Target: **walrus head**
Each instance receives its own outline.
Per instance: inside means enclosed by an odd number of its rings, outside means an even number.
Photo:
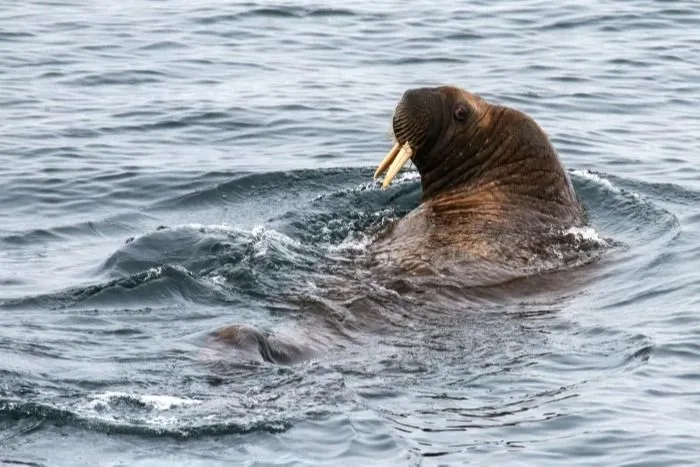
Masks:
[[[570,182],[549,139],[535,121],[520,111],[503,106],[494,105],[475,95],[452,86],[406,90],[393,113],[393,128],[396,143],[374,173],[376,178],[386,171],[383,187],[387,187],[402,167],[411,159],[420,174],[424,200],[448,191],[465,190],[470,192],[487,190],[492,194],[519,194],[548,201],[574,205],[578,204]]]

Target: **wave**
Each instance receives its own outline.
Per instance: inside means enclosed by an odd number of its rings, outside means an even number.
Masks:
[[[175,412],[199,405],[199,401],[185,401],[180,397],[152,395],[113,395],[101,394],[80,402],[73,401],[69,406],[58,406],[51,404],[24,402],[17,400],[0,400],[0,415],[20,420],[37,418],[111,434],[122,434],[148,436],[166,436],[178,438],[188,438],[214,435],[239,434],[254,432],[268,432],[277,433],[287,430],[293,422],[293,418],[264,416],[252,417],[240,421],[216,417],[214,413],[192,413],[179,415]]]
[[[106,408],[123,403],[129,404],[148,409],[153,409],[159,411],[165,411],[181,407],[189,407],[202,404],[203,401],[194,399],[168,395],[155,395],[108,391],[110,392],[91,394],[88,401],[81,407],[98,412],[102,412]]]
[[[58,309],[75,308],[90,309],[96,307],[120,308],[127,307],[141,308],[149,305],[162,307],[164,298],[169,297],[171,301],[180,302],[185,301],[195,303],[215,303],[235,301],[234,297],[212,288],[207,283],[196,277],[183,266],[176,264],[164,264],[113,280],[84,286],[79,286],[52,293],[9,299],[0,301],[0,309]]]
[[[228,23],[249,18],[301,18],[308,17],[312,18],[323,17],[351,17],[359,15],[354,11],[349,9],[337,8],[308,8],[297,6],[280,6],[278,7],[257,7],[251,8],[232,14],[222,14],[200,15],[195,21],[196,23],[209,26],[221,23]]]
[[[239,222],[249,213],[253,219],[257,211],[258,222],[245,227],[239,223],[188,223],[169,227],[161,226],[151,231],[130,237],[97,268],[96,275],[106,280],[53,293],[1,301],[0,308],[48,307],[53,308],[105,306],[112,303],[121,306],[156,304],[165,297],[176,303],[226,304],[250,297],[267,300],[303,286],[330,272],[325,266],[362,253],[386,227],[419,204],[419,175],[414,171],[402,172],[390,189],[382,190],[378,181],[367,181],[371,176],[370,168],[343,168],[327,170],[303,170],[257,174],[243,174],[216,186],[155,203],[151,210],[189,210],[210,203],[238,203]],[[662,238],[679,230],[678,221],[674,215],[607,176],[589,171],[573,170],[572,180],[590,215],[592,225],[568,231],[580,248],[610,246],[620,242],[633,248],[641,242]],[[59,242],[63,237],[85,229],[111,235],[129,230],[111,219],[101,223],[8,235],[2,240],[7,243]],[[271,217],[259,223],[260,206],[269,206]],[[222,174],[213,174],[214,180]]]

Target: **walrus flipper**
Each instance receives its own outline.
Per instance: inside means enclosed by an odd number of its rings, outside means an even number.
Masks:
[[[308,345],[296,342],[292,338],[285,336],[263,331],[249,325],[232,325],[219,329],[213,333],[209,343],[209,348],[215,348],[218,352],[226,355],[227,360],[231,360],[231,353],[235,354],[234,360],[244,363],[261,364],[265,362],[286,365],[290,365],[310,358],[314,353],[313,349]]]

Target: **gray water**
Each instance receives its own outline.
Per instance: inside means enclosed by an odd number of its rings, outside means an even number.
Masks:
[[[22,465],[445,465],[698,465],[700,457],[700,104],[700,10],[694,1],[604,1],[353,2],[95,1],[2,1],[0,11],[0,464]],[[597,263],[520,285],[531,293],[516,298],[489,292],[470,302],[428,290],[431,300],[413,301],[354,271],[353,259],[381,230],[419,204],[419,179],[410,170],[386,192],[371,180],[373,169],[389,148],[391,111],[405,88],[450,83],[530,114],[550,135],[592,219],[588,235],[616,245]],[[276,332],[304,327],[310,313],[364,320],[331,284],[353,284],[383,303],[376,330],[352,331],[320,358],[293,366],[212,364],[205,358],[209,333],[223,326],[243,322]]]

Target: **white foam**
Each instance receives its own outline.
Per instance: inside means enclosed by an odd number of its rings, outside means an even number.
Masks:
[[[250,230],[246,230],[226,224],[208,224],[190,223],[184,225],[172,227],[173,230],[182,229],[188,229],[195,230],[204,234],[220,234],[229,235],[233,234],[248,238],[252,241],[254,250],[256,255],[264,255],[271,243],[285,247],[298,247],[301,245],[299,241],[292,238],[273,229],[269,229],[263,225],[256,225]]]
[[[407,172],[403,172],[398,175],[394,180],[392,183],[402,183],[411,181],[420,180],[420,176],[419,172],[415,171],[409,171]]]
[[[593,228],[589,226],[583,227],[571,227],[562,232],[566,235],[574,235],[578,240],[583,241],[593,242],[602,245],[608,245],[608,242],[599,235]]]
[[[162,266],[158,266],[158,267],[149,268],[149,269],[145,271],[145,280],[150,280],[158,278],[162,276],[163,272],[163,268]]]
[[[222,286],[226,285],[227,281],[226,277],[225,276],[216,274],[218,275],[213,275],[208,277],[209,280],[214,284],[218,286]]]
[[[253,236],[257,237],[261,239],[267,239],[276,241],[280,243],[297,246],[299,246],[300,242],[292,238],[273,229],[269,229],[264,226],[260,225],[254,227],[251,232]]]
[[[168,410],[179,407],[187,407],[201,404],[201,401],[187,398],[165,395],[141,395],[137,397],[139,401],[158,410]]]
[[[340,244],[336,245],[331,245],[327,248],[329,252],[340,252],[347,251],[362,252],[366,250],[368,246],[372,243],[374,239],[373,236],[367,235],[363,235],[359,238],[349,237],[343,240]]]
[[[616,193],[620,193],[620,189],[607,179],[600,176],[588,170],[582,170],[578,169],[571,172],[576,175],[593,181]]]
[[[203,402],[198,400],[168,395],[151,395],[108,391],[108,392],[93,394],[87,404],[87,407],[94,410],[100,410],[119,400],[128,400],[137,402],[149,408],[161,411],[170,410],[174,408],[192,406],[201,404]]]
[[[208,224],[191,223],[180,226],[175,226],[171,230],[184,229],[190,229],[207,234],[235,234],[252,237],[258,241],[265,240],[272,240],[281,243],[295,246],[300,245],[298,241],[279,232],[273,229],[270,229],[263,225],[255,225],[251,230],[246,230],[227,224]]]
[[[95,393],[88,395],[86,400],[78,404],[71,404],[68,410],[73,411],[79,416],[88,420],[101,422],[116,426],[130,426],[137,425],[158,430],[175,430],[179,431],[183,421],[182,416],[170,410],[200,405],[204,401],[170,395],[142,394],[109,391],[101,393]],[[135,405],[127,417],[119,407],[114,406],[120,402],[130,403]]]
[[[268,250],[271,245],[278,247],[282,247],[287,254],[292,254],[289,248],[297,248],[301,246],[300,242],[277,231],[260,225],[253,228],[251,233],[254,239],[253,247],[255,256],[260,257],[266,255]]]
[[[164,270],[164,266],[158,266],[147,269],[144,273],[145,275],[144,280],[147,281],[159,278],[163,276]],[[168,266],[185,274],[192,275],[192,273],[188,269],[181,265],[175,264],[168,265]]]

